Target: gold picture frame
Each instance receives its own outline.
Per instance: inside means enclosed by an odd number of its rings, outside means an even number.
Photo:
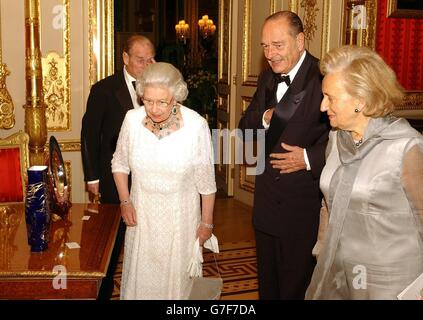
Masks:
[[[396,0],[388,0],[387,11],[387,17],[392,18],[404,18],[423,19],[423,3],[419,0],[412,1]]]
[[[409,110],[407,111],[415,110],[419,110],[423,111],[423,91],[419,90],[406,90],[405,92],[405,96],[403,100],[403,102],[400,106],[396,107],[396,110]]]
[[[368,47],[375,50],[376,29],[378,8],[376,0],[344,0],[344,11],[343,22],[342,43],[344,44],[348,44]],[[360,13],[365,14],[362,17]],[[360,18],[366,18],[363,20]]]

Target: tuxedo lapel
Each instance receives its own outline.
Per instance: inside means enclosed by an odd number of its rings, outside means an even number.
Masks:
[[[301,91],[303,91],[304,87],[307,83],[307,77],[309,77],[310,73],[311,72],[309,72],[313,62],[312,58],[308,52],[306,52],[306,55],[304,60],[298,71],[289,88],[289,90],[292,94],[296,95],[297,94]]]
[[[115,95],[122,109],[126,112],[129,110],[134,108],[131,97],[124,78],[123,72],[120,72],[115,75],[117,75],[116,82],[116,88]]]
[[[276,97],[276,93],[278,85],[273,76],[270,76],[265,82],[265,104],[266,108],[276,105],[277,102]]]
[[[303,89],[307,78],[312,61],[307,51],[306,56],[293,81],[284,95],[276,105],[275,110],[271,119],[270,126],[266,133],[266,139],[265,148],[266,156],[268,156],[282,134],[288,124],[289,121],[298,109],[303,99],[306,94],[306,90]],[[277,83],[273,84],[276,88],[274,92],[274,96],[276,95]]]
[[[306,91],[304,90],[296,94],[293,94],[288,88],[288,90],[284,96],[276,106],[275,111],[276,118],[277,118],[282,121],[280,122],[287,123],[294,114],[298,108],[300,104],[306,93]]]

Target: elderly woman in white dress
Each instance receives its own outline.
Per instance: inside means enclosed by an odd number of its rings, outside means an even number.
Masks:
[[[216,188],[214,171],[212,146],[209,127],[205,119],[195,112],[179,104],[186,99],[188,93],[187,86],[180,72],[169,63],[154,63],[146,69],[137,84],[137,92],[143,102],[143,107],[128,112],[123,123],[112,162],[112,170],[121,203],[122,217],[127,226],[124,249],[124,257],[121,288],[121,299],[184,299],[188,297],[192,282],[187,271],[195,241],[198,237],[201,245],[212,236],[213,224],[213,212]],[[127,183],[129,172],[132,178],[131,191],[128,190]]]
[[[391,112],[402,102],[403,92],[393,71],[378,54],[368,48],[352,46],[344,46],[332,50],[322,59],[320,67],[324,76],[322,87],[324,98],[321,104],[321,111],[327,112],[332,127],[337,129],[330,133],[325,166],[321,174],[320,185],[327,203],[330,218],[322,248],[306,295],[306,299],[393,299],[423,272],[423,136],[412,128],[406,120],[394,117]]]

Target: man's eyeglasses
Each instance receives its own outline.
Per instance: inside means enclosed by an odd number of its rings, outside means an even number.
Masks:
[[[147,99],[142,99],[143,102],[146,107],[152,107],[156,104],[158,107],[163,108],[167,108],[170,104],[171,101],[167,102],[166,100],[159,100],[155,101]]]

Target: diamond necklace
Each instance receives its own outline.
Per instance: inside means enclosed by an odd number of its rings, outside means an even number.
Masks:
[[[176,113],[171,112],[168,118],[165,120],[161,122],[154,122],[147,114],[144,124],[147,128],[149,124],[152,126],[152,132],[160,139],[170,134],[171,132],[169,128],[173,126],[173,125],[177,125],[174,127],[179,130],[179,118]]]

